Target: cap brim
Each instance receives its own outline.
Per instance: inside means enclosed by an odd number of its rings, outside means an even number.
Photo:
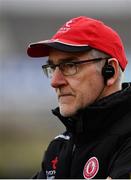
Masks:
[[[69,45],[58,42],[43,42],[45,41],[41,42],[30,44],[27,50],[27,54],[31,57],[44,57],[49,55],[49,51],[51,47],[52,48],[66,52],[82,52],[90,50],[92,48],[89,46],[84,46],[86,45],[82,46],[74,45]]]

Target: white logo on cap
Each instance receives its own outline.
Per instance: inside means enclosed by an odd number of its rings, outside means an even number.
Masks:
[[[59,29],[58,33],[62,33],[67,32],[70,28],[73,21],[71,20],[67,22],[65,23],[67,24],[65,24]]]

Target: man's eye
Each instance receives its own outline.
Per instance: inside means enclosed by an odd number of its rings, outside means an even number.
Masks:
[[[56,67],[56,66],[52,64],[53,65],[49,65],[50,69],[54,70]]]
[[[69,63],[65,64],[65,66],[70,68],[74,67],[74,63]]]

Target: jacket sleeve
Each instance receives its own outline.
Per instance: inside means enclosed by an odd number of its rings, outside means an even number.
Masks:
[[[131,137],[127,139],[119,152],[116,156],[113,163],[112,162],[112,166],[111,169],[110,174],[109,176],[114,179],[130,179],[131,177]]]

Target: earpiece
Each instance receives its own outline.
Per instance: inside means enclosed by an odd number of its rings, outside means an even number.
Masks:
[[[111,78],[111,76],[112,78],[115,73],[114,67],[112,65],[108,64],[108,62],[107,60],[103,68],[102,69],[102,76],[103,74],[105,85],[107,82],[107,80]]]

